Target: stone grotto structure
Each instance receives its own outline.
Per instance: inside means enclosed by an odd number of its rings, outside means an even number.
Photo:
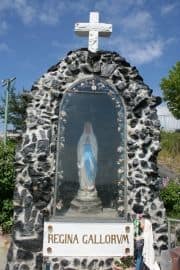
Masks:
[[[21,146],[16,153],[16,177],[14,197],[14,223],[11,246],[8,252],[6,270],[24,270],[59,269],[63,270],[96,269],[111,269],[112,258],[87,257],[67,258],[43,258],[42,250],[43,240],[43,223],[54,218],[63,220],[63,213],[67,213],[63,207],[64,203],[66,208],[71,207],[70,202],[77,191],[77,181],[68,194],[68,184],[63,186],[63,168],[67,166],[58,160],[63,159],[70,155],[64,154],[63,149],[69,137],[65,130],[69,120],[69,133],[75,126],[68,115],[67,103],[81,91],[85,101],[85,107],[89,105],[88,98],[97,95],[107,96],[111,103],[116,119],[113,124],[117,130],[116,141],[118,136],[120,143],[116,152],[113,162],[118,161],[114,165],[117,172],[115,181],[109,184],[115,187],[110,191],[111,197],[106,206],[107,188],[101,190],[97,185],[98,196],[104,208],[113,209],[119,219],[130,221],[134,214],[142,213],[149,214],[152,221],[155,240],[155,249],[158,256],[162,250],[167,249],[167,227],[164,206],[159,197],[159,188],[156,158],[159,150],[160,123],[157,116],[156,107],[160,102],[160,98],[152,96],[152,91],[143,81],[136,68],[131,66],[125,59],[115,52],[105,51],[91,52],[87,49],[80,49],[69,52],[65,58],[52,67],[33,85],[30,93],[32,98],[27,109],[26,131],[23,135]],[[102,126],[109,121],[105,116],[106,108],[98,106],[99,122],[102,114]],[[71,116],[75,118],[72,104],[68,106],[72,108]],[[81,103],[77,103],[76,110],[81,109]],[[98,128],[101,122],[93,124]],[[94,110],[93,100],[90,110]],[[107,134],[111,128],[103,130]],[[85,83],[87,88],[81,89]],[[77,116],[76,123],[80,121]],[[72,132],[71,139],[75,136]],[[81,216],[81,210],[78,215]]]

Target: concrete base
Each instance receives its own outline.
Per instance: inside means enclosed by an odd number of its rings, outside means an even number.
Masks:
[[[85,191],[83,190],[79,190],[77,195],[75,199],[71,202],[71,205],[70,210],[75,211],[81,213],[87,214],[91,213],[94,214],[101,213],[102,211],[102,205],[101,201],[97,195],[97,191],[95,189],[88,191],[90,190]]]
[[[161,252],[161,256],[159,257],[159,261],[161,268],[161,270],[172,270],[172,262],[170,254],[168,250],[165,250]]]
[[[111,221],[120,223],[121,222],[127,222],[126,220],[119,217],[117,212],[115,209],[109,208],[103,208],[100,212],[95,215],[92,213],[86,214],[88,213],[80,213],[78,217],[80,222],[95,222],[93,221],[100,222],[109,222],[109,218],[111,217]],[[66,221],[73,221],[76,219],[77,222],[77,212],[71,208],[67,212],[63,217],[63,220]],[[53,220],[58,220],[62,219],[59,217],[54,218],[56,219],[50,219]]]

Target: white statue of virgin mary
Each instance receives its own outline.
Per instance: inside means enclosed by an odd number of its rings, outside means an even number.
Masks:
[[[91,191],[95,189],[95,181],[97,170],[97,156],[98,150],[97,141],[93,131],[92,124],[89,122],[85,122],[83,132],[78,143],[77,151],[78,165],[79,181],[80,185],[80,189],[83,190]]]

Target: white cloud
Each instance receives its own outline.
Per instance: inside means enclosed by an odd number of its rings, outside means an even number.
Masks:
[[[4,21],[0,21],[0,34],[2,34],[6,32],[8,28],[8,26],[6,22],[7,21],[2,20]]]
[[[66,7],[65,6],[64,2],[60,2],[57,0],[46,1],[38,2],[34,0],[33,1],[23,0],[0,0],[0,12],[2,15],[2,12],[7,12],[13,10],[18,16],[22,21],[25,24],[29,24],[40,21],[41,22],[46,24],[53,25],[57,23],[62,13],[62,9]]]
[[[163,53],[164,48],[164,44],[160,38],[156,36],[156,32],[155,23],[153,18],[150,12],[146,10],[141,8],[142,9],[134,9],[125,16],[119,19],[119,25],[121,26],[121,30],[120,34],[121,38],[118,38],[111,42],[111,47],[114,46],[119,50],[122,55],[127,57],[127,59],[135,64],[141,65],[152,61],[160,57]],[[141,4],[144,2],[140,0]]]
[[[116,24],[118,24],[125,15],[126,14],[131,14],[143,7],[144,3],[147,0],[99,0],[98,2],[97,0],[94,6],[95,10],[99,11],[101,15],[102,14],[106,14],[106,17],[111,20],[111,23]]]
[[[76,1],[74,0],[50,0],[42,1],[30,0],[32,1],[24,0],[0,0],[0,13],[11,10],[15,11],[16,13],[21,19],[25,24],[29,24],[33,22],[39,22],[46,24],[53,25],[57,24],[63,14],[71,12],[78,14],[82,14],[89,11],[91,6],[91,10],[97,10],[101,13],[106,13],[110,16],[113,21],[114,17],[111,16],[115,14],[118,15],[124,11],[128,10],[130,6],[139,6],[144,0],[136,0],[136,3],[134,3],[134,0],[106,0],[95,2],[93,5],[91,0],[85,0],[87,1],[81,0]]]
[[[126,31],[129,35],[133,35],[132,34],[138,38],[143,39],[152,37],[152,36],[154,32],[154,22],[152,17],[150,13],[146,11],[136,11],[125,17],[120,21],[120,23],[123,27],[123,32],[125,33]]]
[[[121,37],[121,38],[114,39],[114,40],[110,42],[110,48],[115,47],[120,51],[121,55],[126,57],[130,63],[132,60],[132,63],[137,65],[137,64],[141,65],[152,61],[158,58],[162,55],[164,48],[164,43],[160,40],[152,40],[148,42],[141,42]]]
[[[132,13],[129,15],[122,19],[121,23],[122,23],[124,27],[131,29],[139,30],[143,31],[145,27],[146,28],[152,28],[153,26],[153,21],[152,17],[149,12],[145,11],[139,11],[135,13]]]
[[[166,47],[175,40],[171,38],[164,40],[160,33],[158,33],[158,29],[156,23],[153,13],[149,10],[145,9],[144,1],[138,1],[139,7],[137,4],[135,7],[133,2],[129,0],[128,3],[128,11],[121,14],[117,17],[115,13],[112,19],[115,20],[120,19],[117,23],[119,30],[119,36],[114,38],[109,41],[110,47],[108,48],[117,50],[131,62],[137,65],[140,65],[151,62],[156,59],[160,58],[163,54]],[[105,7],[108,8],[108,6]]]
[[[141,44],[133,44],[133,48],[132,46],[126,48],[127,52],[127,54],[132,61],[137,63],[139,64],[143,64],[149,62],[150,62],[155,59],[160,57],[162,55],[164,46],[163,47],[163,43],[160,41],[152,41],[149,43],[145,44],[142,46],[139,45]]]
[[[27,23],[27,24],[31,22],[32,22],[33,19],[36,13],[35,8],[29,5],[28,5],[26,0],[15,0],[14,3],[14,8],[25,24]]]
[[[63,1],[59,2],[55,1],[51,1],[43,3],[40,10],[39,11],[39,18],[40,22],[50,25],[54,25],[57,24],[62,14],[62,13],[66,7]]]
[[[161,13],[162,15],[166,15],[173,11],[177,5],[177,3],[171,3],[173,4],[169,4],[161,7]]]
[[[2,16],[1,15],[6,16],[9,11],[13,11],[20,18],[24,24],[28,24],[40,22],[43,24],[52,25],[56,25],[59,21],[62,15],[66,12],[82,13],[86,11],[88,11],[89,7],[90,0],[87,0],[87,3],[83,0],[76,1],[72,0],[60,0],[62,1],[56,0],[48,0],[44,1],[30,0],[32,1],[24,0],[0,0],[0,18]]]
[[[6,43],[0,43],[0,52],[9,52],[10,50],[10,49]]]
[[[173,43],[177,42],[177,38],[171,37],[167,39],[164,43],[167,47],[168,46],[172,44]]]
[[[13,1],[11,0],[1,0],[0,3],[0,11],[3,11],[8,9],[12,6],[10,5],[13,5]]]
[[[137,1],[131,0],[100,0],[102,1],[97,1],[95,5],[95,9],[103,11],[108,11],[108,13],[113,14],[119,13],[119,14],[124,12],[125,10],[129,10],[130,6],[132,8],[137,6],[141,6],[142,5],[144,1],[142,0],[135,0]]]
[[[91,5],[91,0],[85,0],[87,1],[82,0],[78,0],[78,1],[71,0],[71,1],[69,0],[69,3],[68,2],[68,0],[65,1],[66,5],[68,4],[68,9],[72,11],[77,14],[82,14],[88,11],[94,11],[89,9],[89,8]]]
[[[171,43],[173,39],[162,42],[161,36],[157,31],[155,21],[150,9],[147,11],[145,4],[146,0],[104,0],[94,1],[94,5],[91,0],[77,0],[79,1],[71,0],[48,0],[44,1],[30,0],[32,1],[24,0],[0,0],[0,16],[2,18],[1,14],[6,15],[5,12],[14,11],[24,24],[39,23],[49,25],[55,25],[60,21],[62,16],[67,15],[66,21],[72,13],[81,16],[81,14],[87,13],[91,10],[96,10],[100,12],[100,21],[110,23],[110,22],[115,25],[117,38],[111,38],[110,44],[112,44],[111,49],[115,47],[115,49],[120,50],[122,54],[137,64],[143,64],[154,60],[161,56],[166,46]],[[163,6],[161,10],[162,14],[166,14],[174,9],[175,4]],[[7,23],[1,19],[0,24],[0,33],[7,31]],[[62,44],[52,40],[52,46],[58,48],[62,48]],[[75,44],[70,45],[75,47]]]
[[[53,14],[55,13],[51,10],[47,11],[49,12],[42,12],[39,16],[40,21],[43,23],[50,25],[54,25],[58,22],[59,18],[57,14]]]
[[[28,4],[26,0],[1,0],[0,3],[0,13],[11,11],[12,10],[16,12],[17,14],[22,20],[25,24],[32,22],[33,19],[36,13],[36,11],[34,7],[32,5]],[[4,15],[5,13],[3,14]]]

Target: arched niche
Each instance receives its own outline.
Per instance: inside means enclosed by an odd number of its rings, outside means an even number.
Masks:
[[[54,216],[58,217],[81,216],[91,215],[92,216],[107,217],[111,218],[120,216],[125,218],[126,210],[126,161],[126,132],[125,109],[122,99],[114,87],[109,84],[104,80],[94,76],[77,82],[69,89],[67,89],[60,104],[58,130],[56,169],[55,197],[54,208]],[[80,182],[78,159],[78,143],[87,123],[90,123],[96,138],[97,148],[97,167],[95,179],[95,188],[97,192],[97,200],[95,204],[90,200],[85,202],[79,198]],[[73,202],[76,207],[77,203],[82,205],[81,209],[74,209]],[[94,205],[91,210],[91,204]]]

